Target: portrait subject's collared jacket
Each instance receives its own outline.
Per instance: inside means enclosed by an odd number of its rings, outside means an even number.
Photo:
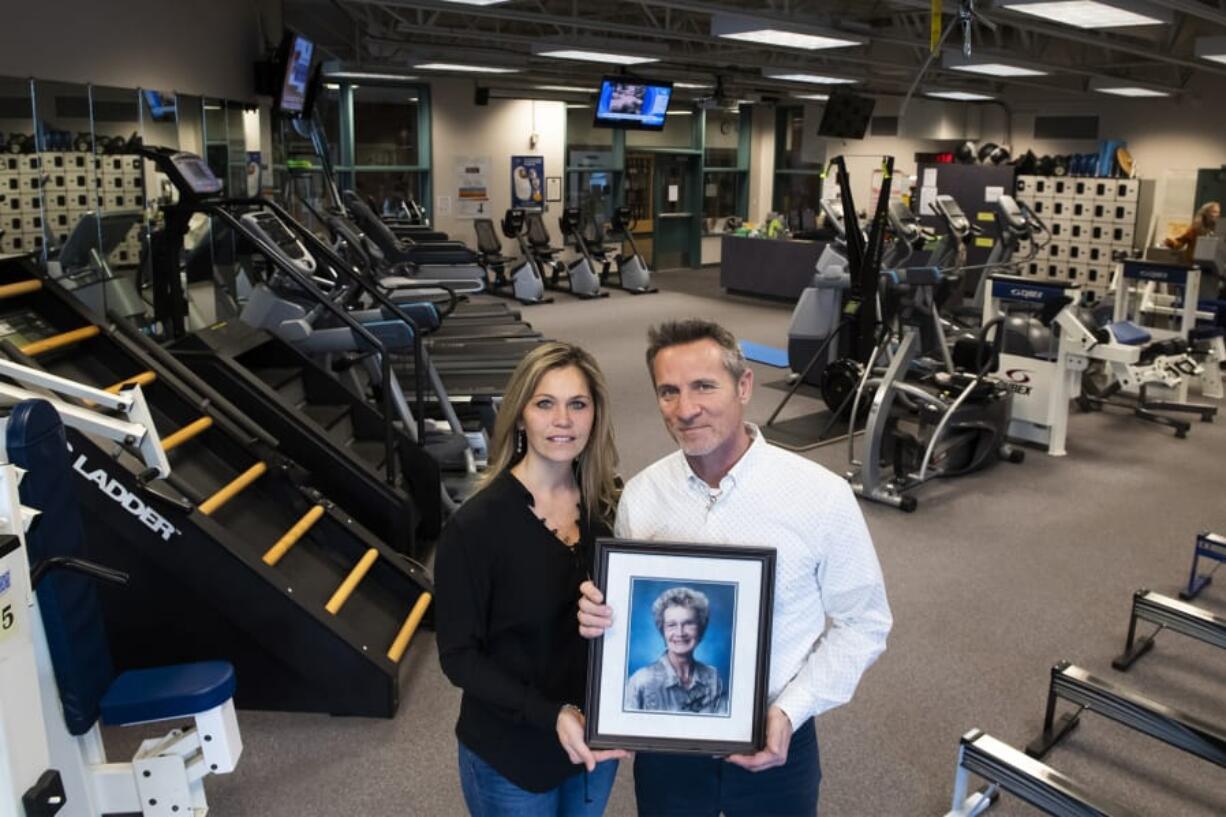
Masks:
[[[665,654],[656,661],[637,670],[627,682],[624,699],[624,709],[634,711],[657,711],[679,713],[712,714],[728,714],[728,701],[726,688],[716,668],[695,660],[691,687],[687,688],[683,686],[679,677]]]

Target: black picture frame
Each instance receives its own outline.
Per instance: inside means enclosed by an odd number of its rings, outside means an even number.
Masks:
[[[776,553],[774,548],[670,542],[641,541],[601,537],[595,543],[593,581],[612,605],[617,597],[631,602],[620,613],[614,605],[614,629],[589,643],[585,738],[590,748],[720,755],[757,752],[765,746]],[[698,586],[736,584],[734,606],[723,614],[732,619],[727,640],[729,667],[735,666],[739,658],[752,655],[753,671],[739,670],[731,690],[726,687],[732,678],[722,683],[726,694],[725,713],[684,712],[678,709],[657,710],[625,709],[625,700],[610,701],[606,691],[615,688],[623,693],[632,680],[628,659],[618,659],[631,653],[636,625],[640,633],[646,625],[632,620],[636,613],[634,582],[642,580],[644,588],[673,584]],[[673,730],[684,727],[685,735],[660,736],[609,729],[603,721],[624,717],[628,711],[634,719],[646,714],[664,719],[690,718],[689,722],[667,722]],[[629,577],[630,588],[609,588],[611,572],[621,576],[624,569],[610,570],[616,561],[622,558],[640,561],[624,563],[667,566],[667,578]],[[738,725],[743,738],[704,737],[704,726],[713,726],[717,719],[692,718],[694,714],[716,715]],[[744,581],[715,580],[701,571],[709,570],[714,559],[729,572],[744,571]],[[750,633],[757,639],[751,650],[731,637],[735,632]],[[751,676],[753,688],[750,694],[736,688]],[[756,610],[756,622],[745,622],[746,609]],[[753,593],[752,604],[742,604],[741,593]],[[684,567],[687,559],[695,563],[692,577]],[[611,640],[618,655],[605,655]],[[624,630],[615,633],[619,620],[624,620]],[[699,640],[708,634],[705,628]]]

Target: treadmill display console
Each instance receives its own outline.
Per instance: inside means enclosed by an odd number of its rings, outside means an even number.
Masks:
[[[222,192],[223,185],[201,157],[191,153],[181,152],[171,157],[171,161],[193,192],[199,195],[212,195]]]
[[[316,262],[292,231],[273,213],[265,211],[242,214],[242,220],[255,234],[278,249],[286,261],[294,265],[297,270],[308,276],[314,274],[316,267]]]

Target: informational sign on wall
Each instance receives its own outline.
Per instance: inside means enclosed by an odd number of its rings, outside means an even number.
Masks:
[[[456,217],[463,218],[491,217],[491,210],[489,195],[489,178],[490,160],[489,156],[457,157],[455,166],[456,180]]]
[[[544,206],[544,158],[540,156],[511,156],[511,206],[518,209],[533,210],[542,210]]]

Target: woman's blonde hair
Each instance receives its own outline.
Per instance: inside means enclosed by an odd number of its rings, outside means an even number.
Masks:
[[[595,359],[585,350],[573,344],[561,342],[548,342],[536,347],[521,360],[510,377],[495,422],[490,445],[489,463],[477,490],[487,487],[503,472],[511,468],[523,459],[527,449],[519,450],[519,424],[524,410],[545,374],[553,370],[574,367],[583,374],[592,397],[594,414],[593,426],[587,444],[577,459],[577,475],[585,511],[590,519],[611,520],[616,506],[616,470],[618,459],[615,445],[607,383]]]
[[[1201,206],[1197,211],[1195,216],[1193,225],[1198,235],[1212,234],[1216,228],[1216,222],[1210,220],[1210,210],[1216,207],[1220,210],[1220,204],[1215,201],[1210,201]]]

